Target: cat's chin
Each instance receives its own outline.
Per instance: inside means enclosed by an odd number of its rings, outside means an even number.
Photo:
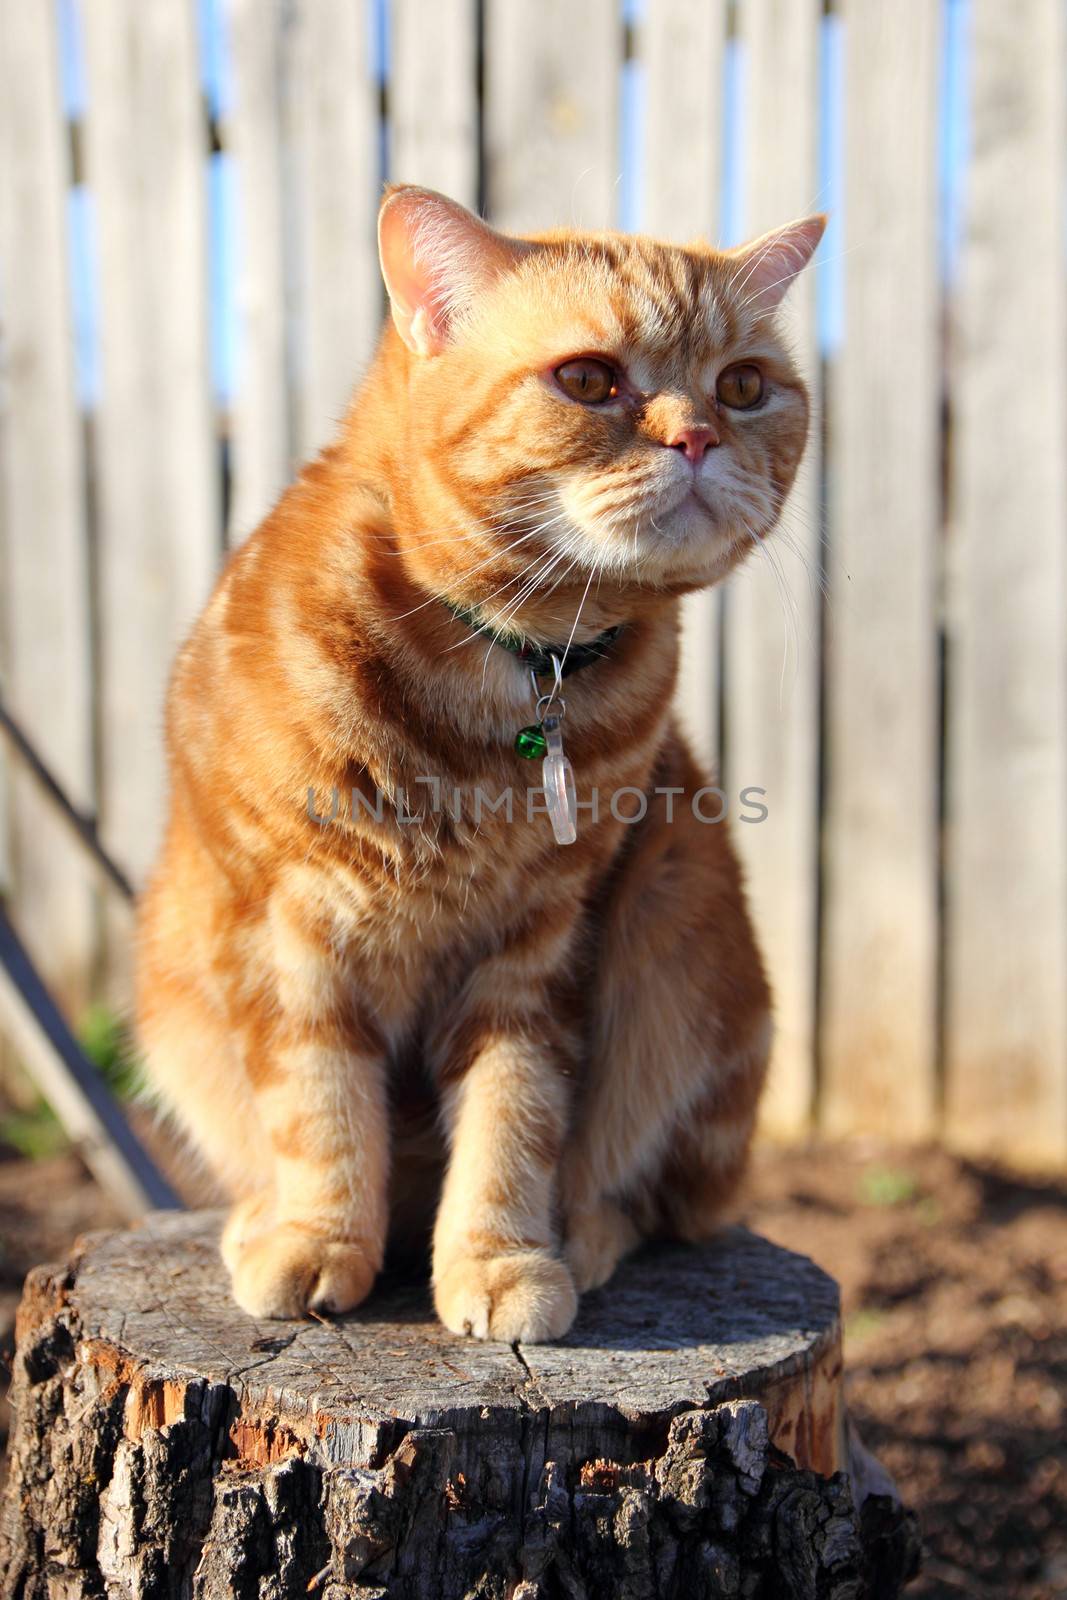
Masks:
[[[712,512],[703,501],[691,503],[687,501],[666,514],[643,520],[634,534],[620,541],[620,564],[637,585],[672,589],[680,584],[691,589],[718,582],[741,560],[752,541],[735,527],[724,527],[719,516]]]
[[[646,529],[643,566],[658,568],[666,581],[689,581],[695,585],[714,583],[726,575],[747,553],[762,533],[751,530],[747,521],[725,507],[714,505],[697,486],[688,490],[667,512],[654,514],[651,533]]]
[[[736,539],[731,525],[737,518],[731,516],[727,507],[721,504],[701,485],[693,484],[664,511],[657,511],[650,521],[660,532],[660,537],[676,548],[706,547],[709,551],[730,546]]]

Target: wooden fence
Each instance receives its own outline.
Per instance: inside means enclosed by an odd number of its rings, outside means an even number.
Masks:
[[[380,0],[23,0],[0,7],[0,265],[4,698],[135,879],[153,856],[161,817],[160,711],[166,667],[228,544],[247,535],[300,458],[326,438],[371,349],[381,312],[373,220],[385,176],[441,187],[509,228],[626,223],[675,237],[747,235],[829,202],[836,220],[818,272],[799,288],[788,315],[818,398],[819,422],[775,552],[688,610],[681,709],[702,747],[722,761],[725,785],[767,789],[768,821],[737,830],[779,998],[779,1045],[765,1119],[778,1134],[871,1132],[1056,1163],[1067,1154],[1067,314],[1067,7],[1051,0],[643,0]],[[15,921],[69,1007],[76,1008],[113,965],[126,933],[11,758],[4,790],[3,860]],[[966,153],[947,150],[949,111],[966,105]],[[234,334],[236,372],[220,381],[218,349]]]

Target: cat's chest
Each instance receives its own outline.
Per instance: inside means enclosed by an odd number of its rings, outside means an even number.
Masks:
[[[385,794],[378,788],[369,798],[367,785],[334,792],[334,811],[315,852],[340,881],[354,887],[362,921],[414,917],[420,920],[440,909],[465,916],[482,902],[519,896],[530,873],[540,874],[565,865],[569,876],[584,851],[569,852],[557,842],[542,779],[542,763],[512,758],[467,775],[408,773]],[[579,776],[577,800],[584,836],[602,832],[597,803],[596,772],[587,770]]]
[[[464,772],[444,766],[439,775],[395,758],[388,795],[372,788],[364,768],[358,785],[342,791],[337,815],[328,826],[314,828],[314,854],[322,874],[321,885],[333,909],[335,947],[343,951],[348,980],[369,998],[391,1041],[404,1038],[413,1018],[438,1008],[463,985],[475,967],[548,904],[563,927],[581,915],[598,880],[609,867],[625,828],[613,813],[611,781],[620,782],[618,766],[608,766],[574,739],[578,839],[569,845],[557,842],[544,790],[541,759],[527,761],[510,749]],[[627,783],[647,782],[643,763],[624,773]]]
[[[535,811],[532,826],[515,806],[510,820],[502,807],[475,822],[448,812],[395,824],[384,837],[365,832],[343,842],[338,833],[330,850],[317,852],[317,872],[302,877],[302,889],[330,911],[332,946],[340,956],[347,983],[367,997],[392,1046],[402,1048],[416,1019],[437,1015],[466,982],[474,968],[529,919],[534,908],[550,899],[554,915],[566,922],[578,915],[591,877],[602,869],[605,851],[593,838],[601,831],[588,823],[577,846],[556,845],[547,816]]]

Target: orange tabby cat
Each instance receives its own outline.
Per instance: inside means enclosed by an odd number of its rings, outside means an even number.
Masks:
[[[541,1340],[566,1332],[580,1291],[605,1281],[622,1255],[648,1233],[704,1237],[744,1166],[771,1033],[768,992],[727,830],[672,716],[680,595],[719,580],[773,527],[803,451],[809,410],[804,388],[774,328],[777,304],[821,236],[822,218],[806,219],[734,252],[611,234],[504,237],[443,196],[398,186],[382,204],[379,243],[393,319],[334,444],[307,468],[228,566],[176,666],[167,714],[172,797],[164,848],[141,909],[138,1019],[152,1074],[164,1098],[238,1200],[222,1239],[237,1302],[257,1317],[354,1308],[371,1290],[388,1238],[431,1226],[435,1305],[448,1328],[482,1338]]]

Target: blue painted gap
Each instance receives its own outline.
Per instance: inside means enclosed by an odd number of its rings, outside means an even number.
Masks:
[[[748,155],[744,121],[747,96],[747,48],[735,31],[725,41],[722,90],[722,160],[718,228],[718,243],[725,248],[741,242],[745,235],[744,201],[746,166]]]
[[[97,336],[99,324],[99,273],[93,197],[85,184],[71,186],[67,210],[70,269],[69,283],[72,311],[76,395],[79,408],[88,412],[96,408],[100,398],[100,364]]]
[[[389,119],[387,113],[387,94],[392,58],[392,21],[390,0],[373,0],[373,4],[367,9],[368,53],[372,73],[378,83],[380,108],[378,162],[379,184],[384,185],[392,175]],[[396,174],[399,180],[404,175]]]
[[[957,280],[965,220],[966,176],[970,147],[970,108],[969,101],[971,22],[971,0],[945,0],[944,39],[940,92],[938,158],[939,171],[940,265],[943,283],[953,286]]]
[[[373,71],[381,83],[387,81],[392,69],[392,21],[390,0],[374,0],[368,11],[370,59],[373,64]]]
[[[93,199],[87,185],[78,181],[69,190],[67,209],[69,287],[77,404],[86,412],[98,405],[100,390],[100,365],[97,345],[99,278]],[[56,31],[61,103],[65,117],[76,129],[84,117],[88,101],[81,0],[56,0]]]
[[[236,241],[237,181],[232,158],[225,150],[208,153],[206,169],[208,307],[209,311],[209,361],[214,402],[219,409],[226,410],[234,394],[242,329],[237,307],[236,264]],[[221,0],[197,0],[197,38],[200,80],[207,113],[215,124],[226,118],[233,106],[233,79],[228,29]]]
[[[221,0],[197,0],[197,20],[202,84],[209,112],[213,119],[225,118],[233,105],[233,75],[228,33]]]
[[[225,410],[233,397],[240,353],[241,321],[237,307],[236,260],[237,182],[233,159],[225,152],[209,157],[207,177],[208,191],[210,346],[211,376],[216,405]]]
[[[617,181],[616,226],[626,232],[641,232],[646,214],[645,174],[642,153],[646,136],[647,98],[647,71],[644,62],[633,56],[621,63],[618,142],[619,175]],[[646,0],[622,0],[621,21],[624,28],[632,32],[640,27],[646,12]]]
[[[818,151],[819,208],[828,212],[828,227],[816,259],[816,335],[819,352],[825,358],[837,352],[844,334],[845,236],[844,197],[844,88],[845,42],[841,16],[832,13],[822,18],[819,43],[819,83],[820,105]]]
[[[68,118],[77,121],[84,115],[87,102],[87,91],[80,7],[79,0],[57,0],[57,32],[62,103]]]
[[[620,176],[617,193],[617,226],[625,232],[639,232],[643,228],[646,211],[645,173],[642,152],[646,135],[647,99],[647,73],[644,63],[632,58],[622,64],[620,103]]]

